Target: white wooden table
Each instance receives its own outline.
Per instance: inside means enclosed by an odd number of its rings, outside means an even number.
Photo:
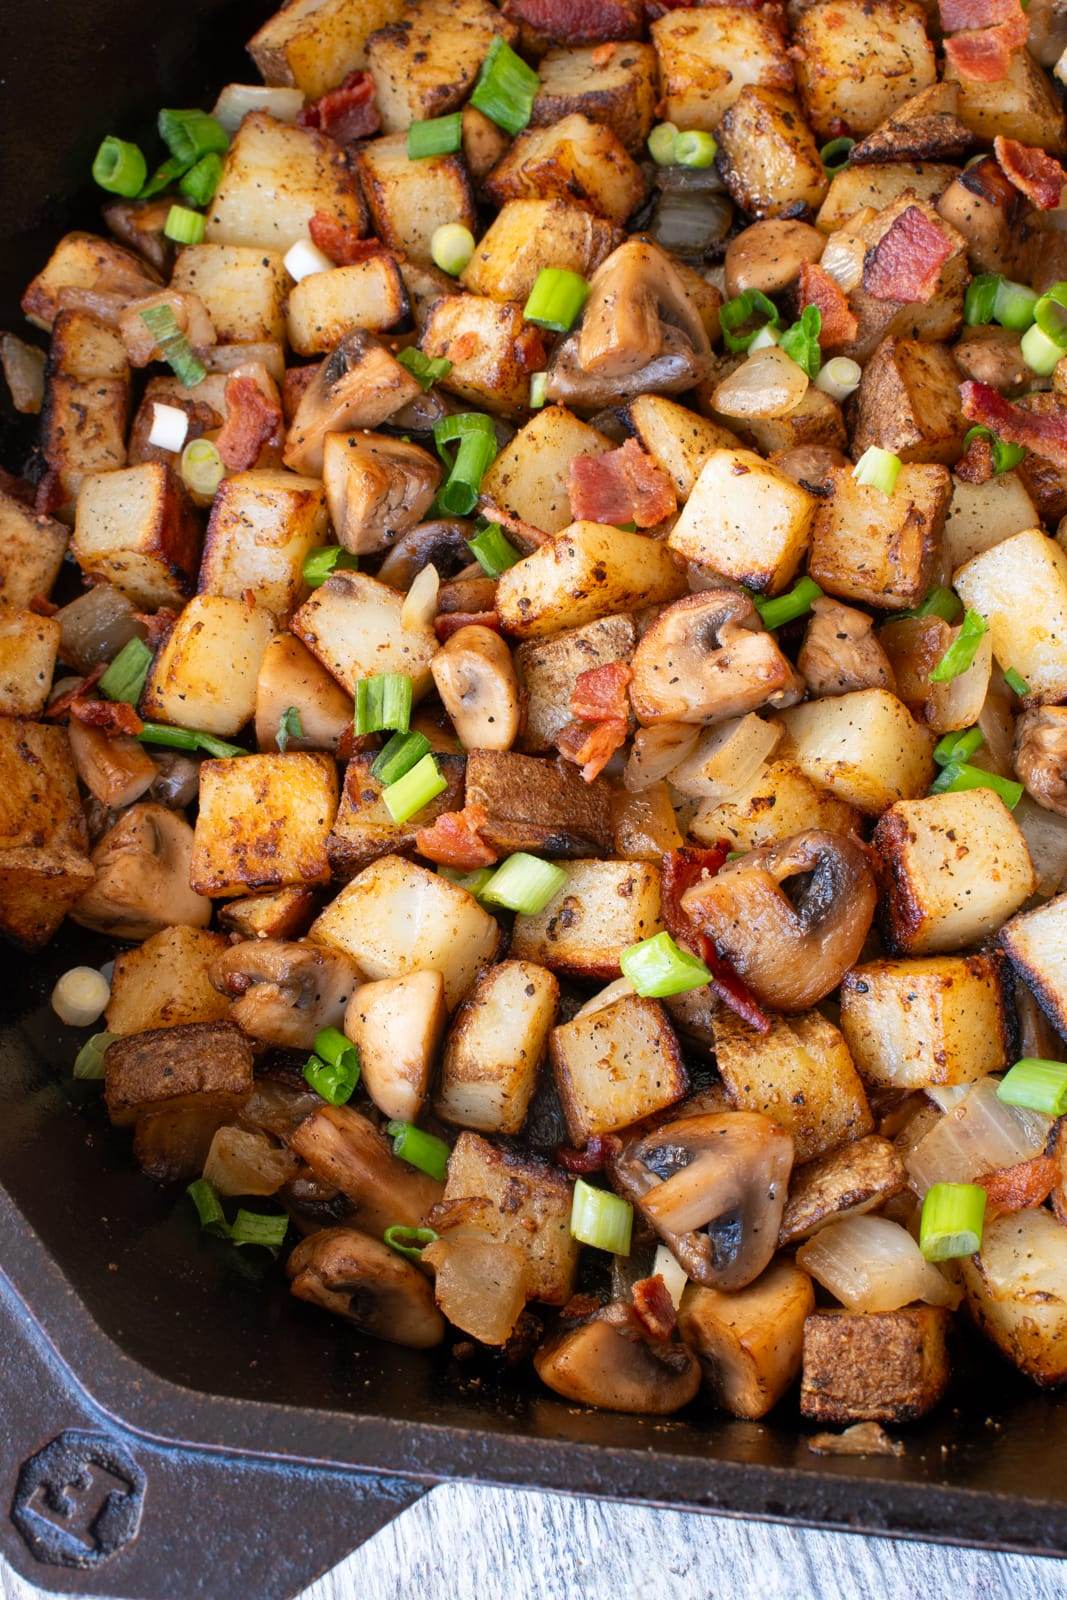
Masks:
[[[436,1489],[303,1594],[302,1600],[625,1600],[918,1600],[1062,1600],[1067,1593],[1067,1562],[810,1531],[717,1517],[650,1510],[532,1492],[445,1485]],[[43,1594],[0,1566],[0,1600],[36,1600]]]

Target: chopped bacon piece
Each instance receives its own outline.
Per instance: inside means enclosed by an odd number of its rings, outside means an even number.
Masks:
[[[592,1135],[583,1150],[566,1147],[557,1147],[555,1154],[556,1163],[566,1171],[581,1175],[586,1175],[601,1171],[610,1165],[622,1151],[623,1141],[614,1134]]]
[[[0,466],[0,491],[30,508],[34,505],[35,497],[35,487],[25,479],[12,474]]]
[[[995,466],[992,440],[978,435],[970,441],[964,454],[952,469],[958,478],[972,484],[979,485],[989,482],[995,475]]]
[[[443,644],[456,632],[463,627],[477,625],[489,628],[495,632],[501,633],[500,614],[495,610],[480,612],[457,612],[437,615],[434,620],[434,629],[438,641]]]
[[[966,29],[979,29],[993,26],[1008,21],[1022,13],[1018,0],[940,0],[941,25],[944,33],[953,33]]]
[[[634,1282],[631,1292],[634,1311],[645,1332],[654,1339],[664,1341],[670,1339],[676,1324],[676,1310],[661,1274],[656,1275]]]
[[[32,596],[28,603],[28,609],[35,614],[44,617],[53,617],[60,608],[45,596],[39,593]]]
[[[136,619],[146,627],[145,643],[153,652],[157,651],[168,641],[178,619],[178,613],[167,608],[161,608],[156,613],[135,613]]]
[[[1058,1165],[1054,1157],[1040,1156],[1006,1168],[999,1169],[975,1180],[987,1190],[987,1219],[1036,1207],[1044,1203],[1057,1182]]]
[[[614,661],[595,668],[588,669],[578,675],[571,697],[570,707],[575,717],[593,721],[627,719],[629,712],[627,690],[633,679],[633,671],[626,662]]]
[[[642,31],[642,0],[507,0],[504,9],[508,16],[558,44],[594,44],[610,40],[639,39]]]
[[[1040,148],[1024,145],[1018,141],[997,135],[994,139],[994,152],[999,166],[1011,183],[1037,207],[1044,210],[1054,209],[1059,206],[1062,191],[1067,181],[1067,173],[1057,160]]]
[[[224,393],[227,416],[215,442],[224,465],[231,471],[243,471],[252,468],[265,445],[281,443],[282,415],[280,406],[269,398],[253,377],[243,374],[235,374],[228,379]]]
[[[461,811],[444,812],[431,824],[418,830],[415,841],[415,849],[428,860],[463,871],[472,871],[495,864],[499,854],[479,836],[478,830],[486,825],[489,819],[485,806],[471,803]]]
[[[568,723],[555,735],[555,742],[561,756],[582,767],[581,776],[586,783],[592,783],[598,777],[618,749],[625,743],[628,732],[628,720],[614,718],[591,722],[577,719]]]
[[[989,385],[968,379],[960,387],[963,414],[968,420],[988,426],[1001,440],[1022,445],[1051,461],[1060,469],[1067,470],[1067,410],[1045,415],[1027,410],[1009,401]]]
[[[306,389],[314,382],[320,372],[321,364],[317,362],[301,367],[290,367],[286,369],[283,382],[282,393],[283,416],[287,423],[291,424],[295,417]]]
[[[318,209],[311,218],[308,227],[312,242],[337,266],[355,264],[377,254],[388,254],[387,249],[378,238],[363,238],[356,225],[344,222]]]
[[[58,473],[55,469],[49,468],[41,477],[37,484],[33,502],[33,508],[37,514],[51,516],[63,506],[67,498]]]
[[[572,1295],[559,1312],[560,1320],[569,1323],[584,1321],[601,1310],[602,1302],[599,1296],[587,1293],[577,1293]]]
[[[928,301],[934,293],[942,267],[952,253],[953,245],[948,235],[917,206],[908,206],[894,221],[878,243],[868,252],[863,268],[863,288],[872,298],[910,303]]]
[[[961,79],[982,82],[998,82],[1004,79],[1009,69],[1013,52],[1026,43],[1029,31],[1026,17],[1020,10],[1018,15],[993,27],[962,31],[945,40],[944,45],[946,59]]]
[[[49,703],[44,713],[45,718],[56,720],[69,713],[74,702],[88,696],[107,670],[107,663],[98,663],[87,675]]]
[[[144,724],[133,706],[124,702],[115,702],[98,699],[76,698],[70,705],[70,715],[82,723],[99,729],[111,738],[122,735],[135,736],[142,731]]]
[[[621,447],[603,454],[580,455],[570,463],[569,494],[572,518],[616,525],[632,523],[641,528],[653,527],[677,510],[676,492],[668,474],[632,439],[628,439]]]
[[[753,1028],[762,1033],[770,1032],[771,1020],[729,962],[719,955],[712,940],[697,928],[681,904],[682,895],[703,877],[714,875],[726,861],[729,851],[727,843],[721,842],[712,848],[686,847],[667,853],[662,857],[661,872],[662,914],[667,929],[676,942],[703,960],[709,971],[717,996]]]
[[[798,291],[799,306],[815,305],[821,313],[820,346],[825,349],[851,342],[858,333],[858,319],[849,307],[847,299],[839,284],[818,264],[804,261],[801,268]]]
[[[368,72],[356,70],[349,74],[340,86],[303,109],[298,118],[299,126],[317,129],[340,145],[367,137],[378,131],[382,121],[374,103],[375,85],[373,77]]]

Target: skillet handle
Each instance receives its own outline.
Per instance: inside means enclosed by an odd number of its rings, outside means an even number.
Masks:
[[[418,1499],[430,1485],[410,1480],[303,1467],[155,1442],[122,1429],[92,1404],[48,1345],[6,1278],[0,1273],[0,1416],[3,1422],[0,1458],[0,1555],[29,1582],[49,1591],[122,1600],[189,1600],[209,1594],[213,1600],[289,1600]]]

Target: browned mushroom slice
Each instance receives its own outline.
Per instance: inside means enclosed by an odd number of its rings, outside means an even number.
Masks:
[[[682,906],[698,928],[709,934],[761,1003],[787,1013],[808,1009],[831,992],[858,958],[873,918],[878,890],[863,846],[852,837],[823,830],[810,830],[752,851],[691,887],[682,897]]]
[[[97,873],[95,882],[70,913],[73,920],[84,926],[122,938],[143,940],[168,925],[206,926],[210,919],[212,902],[189,889],[189,874],[194,831],[182,816],[155,803],[138,803],[122,814],[94,848],[91,859]]]
[[[173,202],[168,198],[132,202],[121,200],[113,202],[103,208],[103,218],[113,235],[123,244],[131,248],[146,260],[153,269],[169,278],[176,248],[163,232]]]
[[[793,1138],[762,1113],[733,1111],[674,1119],[624,1149],[613,1169],[613,1181],[633,1202],[697,1283],[725,1290],[742,1289],[765,1269],[776,1248],[793,1159]]]
[[[286,465],[296,472],[321,476],[323,468],[323,446],[326,435],[354,428],[374,428],[423,391],[417,381],[374,336],[362,329],[348,334],[322,364],[303,391],[282,453]]]
[[[290,1255],[286,1268],[294,1295],[348,1319],[363,1332],[386,1341],[416,1349],[432,1348],[443,1340],[447,1325],[436,1307],[430,1285],[419,1269],[377,1239],[350,1228],[326,1228],[303,1240]]]
[[[424,522],[401,535],[385,556],[377,574],[379,580],[406,592],[417,575],[426,566],[433,565],[443,580],[454,577],[470,565],[471,556],[467,541],[476,535],[473,522],[456,519]]]
[[[812,604],[812,614],[796,663],[812,696],[839,695],[866,688],[883,688],[895,692],[895,678],[888,657],[873,633],[873,618],[866,612],[823,595]]]
[[[441,477],[440,463],[417,443],[366,430],[359,433],[330,433],[324,443],[323,479],[331,520],[340,544],[354,553],[372,553],[388,547],[400,534],[414,527],[430,506]]]
[[[1038,706],[1024,712],[1016,722],[1014,763],[1016,772],[1031,796],[1044,807],[1067,817],[1067,706]]]
[[[433,659],[430,668],[438,692],[451,718],[460,741],[465,748],[498,751],[508,750],[518,735],[520,718],[520,694],[510,650],[499,634],[482,625],[468,625],[457,630]]]
[[[356,1207],[360,1225],[377,1236],[394,1223],[417,1227],[443,1195],[443,1185],[395,1157],[387,1140],[366,1117],[346,1107],[326,1105],[304,1120],[289,1137],[289,1144],[321,1180],[339,1189]]]
[[[343,954],[319,946],[270,939],[245,941],[227,949],[211,963],[210,978],[216,989],[234,998],[230,1017],[250,1037],[283,1047],[312,1048],[317,1032],[326,1027],[341,1027],[348,1002],[359,980],[354,964]]]
[[[688,595],[666,607],[647,630],[633,655],[631,697],[640,722],[708,723],[747,713],[765,705],[778,709],[793,704],[803,696],[803,682],[778,646],[772,633],[764,630],[755,607],[747,596],[723,587]]]
[[[689,1402],[700,1387],[700,1367],[695,1356],[684,1344],[648,1338],[629,1305],[615,1301],[583,1323],[552,1335],[534,1354],[534,1367],[543,1383],[565,1399],[581,1404],[627,1413],[668,1416]]]

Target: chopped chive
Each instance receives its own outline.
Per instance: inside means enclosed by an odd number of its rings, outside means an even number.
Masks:
[[[1067,1063],[1039,1058],[1022,1058],[1009,1069],[997,1087],[997,1097],[1004,1103],[1018,1106],[1057,1118],[1067,1112]]]
[[[496,578],[523,559],[521,555],[508,540],[499,524],[491,522],[472,539],[467,541],[469,550],[489,578]]]
[[[178,179],[187,169],[187,164],[170,157],[158,167],[155,173],[142,187],[137,198],[144,199],[153,197],[167,188]]]
[[[619,1255],[628,1256],[630,1252],[633,1220],[633,1208],[631,1203],[607,1190],[599,1189],[579,1177],[574,1186],[569,1230],[572,1236],[580,1242]]]
[[[350,1099],[360,1079],[360,1061],[357,1049],[340,1030],[330,1027],[319,1031],[314,1042],[314,1052],[305,1064],[303,1075],[309,1086],[332,1105],[343,1105]]]
[[[649,998],[661,998],[683,993],[702,987],[711,981],[711,973],[703,962],[678,946],[669,933],[664,931],[628,947],[621,953],[620,964],[623,975],[628,978],[639,996]]]
[[[848,136],[840,136],[829,141],[820,148],[820,159],[827,174],[832,176],[843,170],[847,166],[856,141]]]
[[[139,699],[153,658],[152,653],[139,637],[134,637],[127,642],[113,659],[99,682],[100,692],[110,700],[135,705]]]
[[[109,1045],[121,1036],[108,1032],[101,1032],[91,1036],[79,1050],[73,1063],[73,1075],[75,1079],[86,1081],[104,1079],[104,1059]]]
[[[304,582],[311,588],[321,587],[335,570],[358,570],[358,557],[339,546],[328,546],[313,549],[304,560],[302,574]]]
[[[447,788],[447,780],[441,772],[433,755],[426,754],[398,779],[384,788],[382,792],[382,799],[394,823],[402,825],[419,812]]]
[[[413,699],[412,679],[404,674],[391,673],[377,675],[357,681],[355,694],[354,731],[360,736],[375,732],[393,730],[404,733],[408,732]]]
[[[137,196],[146,179],[147,167],[143,154],[137,145],[108,135],[101,143],[92,166],[92,175],[96,183],[107,192],[129,198]]]
[[[935,794],[965,791],[987,787],[997,794],[1009,810],[1015,810],[1024,792],[1022,784],[969,764],[954,761],[944,767],[931,786],[930,793]]]
[[[158,114],[158,132],[176,161],[182,163],[184,171],[210,152],[226,152],[230,141],[225,129],[213,116],[198,109],[181,110],[163,109]]]
[[[673,163],[692,169],[703,169],[711,166],[715,158],[718,147],[715,138],[707,131],[685,131],[678,134],[674,142]]]
[[[179,187],[184,196],[197,206],[206,206],[213,198],[223,171],[223,163],[219,154],[211,151],[198,161],[180,178]]]
[[[1004,679],[1009,688],[1019,697],[1026,697],[1030,692],[1030,686],[1025,678],[1012,666],[1004,670]]]
[[[921,1214],[919,1243],[922,1253],[928,1261],[938,1262],[974,1254],[981,1246],[987,1194],[982,1186],[974,1184],[942,1182],[933,1184],[925,1195]]]
[[[981,615],[973,611],[967,611],[958,635],[948,647],[929,675],[929,681],[939,683],[951,681],[969,669],[973,662],[981,640],[988,631],[988,625]]]
[[[461,149],[462,141],[462,113],[458,111],[441,117],[411,123],[407,132],[407,154],[409,159],[421,159],[453,153]]]
[[[558,866],[526,852],[515,852],[497,868],[480,892],[483,900],[523,914],[538,915],[563,890],[568,880],[567,872]]]
[[[770,299],[760,291],[750,288],[723,304],[720,310],[720,324],[726,346],[733,353],[745,352],[749,349],[757,333],[764,327],[778,328],[780,322],[778,309]]]
[[[984,438],[990,440],[994,470],[997,475],[1012,469],[1022,461],[1026,454],[1026,447],[1001,440],[993,431],[984,425],[978,424],[970,428],[964,436],[964,446],[965,450],[974,438]]]
[[[424,391],[429,389],[436,383],[448,375],[452,369],[452,362],[444,357],[430,359],[415,346],[410,346],[399,352],[396,358],[398,362],[415,377]]]
[[[928,593],[919,606],[896,614],[897,620],[905,618],[921,618],[929,616],[936,616],[949,623],[954,623],[960,616],[963,610],[962,603],[952,589],[942,586],[935,586]]]
[[[821,351],[819,341],[823,316],[817,306],[810,304],[804,307],[799,320],[781,334],[778,342],[781,349],[804,370],[810,380],[814,380],[819,374],[821,363]]]
[[[288,1228],[288,1217],[286,1213],[270,1215],[248,1211],[242,1208],[238,1210],[234,1221],[229,1230],[229,1238],[237,1246],[256,1245],[276,1252],[283,1244]]]
[[[279,751],[283,753],[287,750],[290,739],[303,737],[303,727],[301,714],[299,708],[295,706],[289,706],[282,715],[276,735],[276,745]]]
[[[170,207],[163,231],[166,238],[182,245],[191,245],[200,243],[204,239],[205,221],[202,213],[175,204]]]
[[[754,603],[766,628],[773,630],[807,613],[815,600],[822,596],[823,590],[813,579],[804,575],[786,594],[770,599],[753,596]]]
[[[853,469],[852,476],[860,484],[875,487],[888,496],[893,494],[902,466],[900,458],[890,451],[872,445],[867,448]]]
[[[433,1229],[425,1227],[416,1227],[397,1224],[386,1228],[383,1234],[383,1240],[392,1249],[403,1256],[415,1261],[420,1260],[424,1248],[437,1240],[439,1236]]]
[[[477,413],[464,413],[439,419],[434,425],[434,440],[441,458],[450,469],[448,477],[437,493],[437,505],[447,515],[463,517],[473,510],[477,502],[485,472],[497,453],[496,433],[490,417]],[[454,459],[450,460],[444,449],[445,444],[459,443]]]
[[[229,1234],[229,1226],[215,1188],[209,1181],[201,1177],[188,1185],[186,1192],[195,1205],[198,1215],[201,1229],[223,1235]]]
[[[964,307],[964,320],[969,325],[987,325],[993,320],[997,289],[1001,281],[1001,274],[980,274],[971,279],[965,294]]]
[[[940,766],[946,766],[954,762],[965,763],[984,743],[984,736],[978,727],[948,733],[939,740],[933,752],[935,762]]]
[[[576,272],[558,268],[542,268],[534,283],[523,310],[524,319],[548,330],[561,333],[569,332],[583,308],[590,292],[589,282]]]
[[[184,387],[191,387],[201,383],[206,375],[206,370],[193,352],[185,334],[180,331],[172,306],[166,304],[158,304],[138,312],[140,317],[153,336],[167,362]]]
[[[393,1153],[401,1159],[439,1181],[444,1181],[451,1150],[447,1143],[407,1122],[391,1120],[386,1124],[386,1132],[393,1140]]]
[[[501,36],[496,35],[483,62],[469,103],[514,137],[526,127],[532,114],[533,104],[540,85],[539,75],[515,53]]]

